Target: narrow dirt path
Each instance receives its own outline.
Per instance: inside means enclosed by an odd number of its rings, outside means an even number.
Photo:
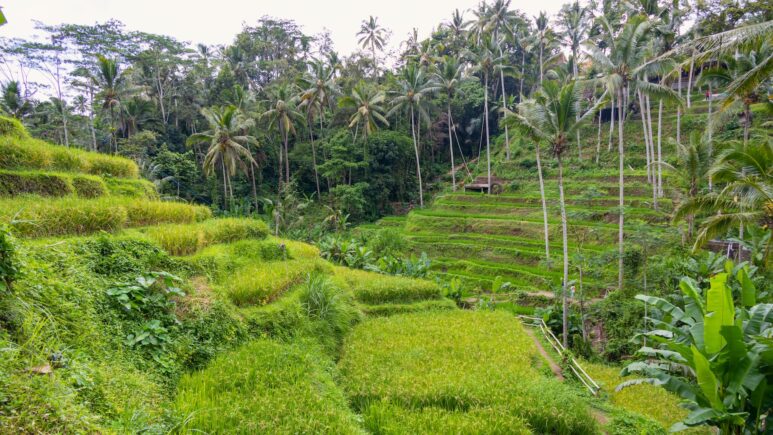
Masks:
[[[525,327],[524,329],[527,334],[531,337],[537,349],[540,354],[547,362],[551,370],[557,378],[561,381],[566,380],[560,367],[547,352],[542,345],[542,344],[536,337],[531,329]]]

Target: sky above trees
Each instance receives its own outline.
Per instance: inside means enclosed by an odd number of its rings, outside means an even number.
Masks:
[[[192,43],[221,44],[230,43],[245,23],[251,24],[264,15],[293,19],[303,27],[305,34],[316,34],[328,29],[336,50],[344,56],[358,49],[356,35],[361,21],[371,15],[378,17],[379,24],[393,32],[388,45],[389,50],[397,49],[414,27],[418,28],[420,37],[425,39],[436,25],[449,19],[454,8],[465,11],[476,6],[479,0],[394,0],[379,2],[299,0],[272,1],[266,0],[239,0],[225,3],[176,0],[139,0],[128,2],[97,0],[9,0],[3,6],[10,23],[0,29],[0,36],[28,38],[34,34],[34,20],[49,24],[71,23],[80,24],[93,24],[115,18],[125,23],[128,29],[167,35]],[[544,0],[539,2],[518,2],[513,5],[531,17],[543,10],[553,16],[566,0]],[[465,17],[471,19],[472,15],[468,12]]]

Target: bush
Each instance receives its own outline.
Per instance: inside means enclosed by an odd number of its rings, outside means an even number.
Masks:
[[[315,344],[304,342],[280,343],[265,339],[261,339],[218,357],[205,370],[184,376],[180,383],[174,408],[184,420],[179,429],[181,433],[321,433],[352,434],[361,433],[355,415],[348,409],[345,397],[335,384],[333,376],[335,366]]]
[[[490,425],[503,424],[522,418],[534,433],[576,434],[598,433],[597,426],[586,405],[573,389],[552,378],[543,377],[535,366],[541,359],[531,339],[512,315],[499,312],[476,312],[454,311],[403,315],[373,319],[356,327],[345,341],[339,365],[346,390],[354,407],[366,416],[370,415],[369,406],[385,401],[421,416],[422,409],[439,408],[456,413],[481,412],[495,416]]]
[[[111,175],[115,177],[138,178],[139,170],[136,164],[129,159],[50,144],[40,140],[7,136],[0,136],[0,169],[19,169],[77,172],[98,175]]]
[[[29,135],[24,127],[20,121],[14,118],[10,117],[0,116],[0,136],[8,136],[16,138],[20,138],[24,139],[29,138]]]
[[[392,228],[385,228],[377,231],[368,239],[367,246],[373,252],[376,257],[391,256],[398,256],[404,254],[408,247],[408,241],[400,230]]]
[[[442,291],[436,283],[425,280],[384,275],[376,273],[343,268],[336,268],[336,272],[351,288],[357,300],[366,304],[407,303],[442,298]]]

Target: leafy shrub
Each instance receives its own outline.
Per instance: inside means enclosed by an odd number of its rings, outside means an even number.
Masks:
[[[139,276],[132,282],[122,283],[107,290],[107,294],[128,313],[138,313],[151,316],[155,312],[166,312],[175,306],[171,298],[175,296],[182,297],[186,294],[177,286],[181,280],[180,278],[165,272],[154,272]]]
[[[535,433],[579,434],[597,433],[596,424],[587,407],[571,388],[552,378],[543,377],[534,364],[541,361],[530,337],[524,332],[520,323],[507,313],[454,311],[403,315],[373,319],[356,327],[345,341],[339,365],[346,390],[355,409],[368,417],[370,405],[386,401],[412,412],[432,407],[462,413],[488,409],[492,415],[506,414],[497,418],[503,423],[523,418]]]
[[[205,370],[184,376],[180,383],[174,407],[183,421],[178,429],[182,433],[321,433],[354,434],[361,433],[355,415],[348,409],[345,397],[333,381],[334,364],[319,348],[308,342],[280,343],[265,339],[260,339],[216,358]]]
[[[332,329],[332,333],[335,337],[340,338],[349,331],[359,317],[353,303],[353,299],[350,294],[339,287],[327,276],[317,273],[309,275],[300,292],[299,301],[304,312],[309,319],[325,323]]]
[[[391,228],[385,228],[377,231],[371,236],[368,239],[367,245],[370,250],[373,251],[376,257],[391,256],[401,256],[408,248],[408,241],[402,232],[397,229]]]
[[[336,273],[349,285],[358,301],[368,304],[405,303],[442,298],[442,291],[436,283],[424,280],[402,277],[389,276],[371,272],[341,268],[337,268]]]

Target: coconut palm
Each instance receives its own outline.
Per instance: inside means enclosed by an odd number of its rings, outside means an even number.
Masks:
[[[338,102],[340,107],[353,109],[354,111],[349,120],[349,128],[355,128],[354,141],[356,141],[361,124],[362,130],[365,137],[366,148],[365,152],[367,156],[367,138],[378,129],[378,123],[388,126],[390,125],[384,114],[385,110],[382,105],[387,97],[384,92],[360,82],[352,90],[351,95],[343,98]]]
[[[299,108],[304,110],[306,122],[311,144],[316,187],[318,197],[321,195],[317,163],[316,149],[312,125],[314,116],[318,117],[320,125],[320,132],[321,134],[324,112],[325,108],[331,105],[335,94],[339,91],[335,78],[335,67],[329,67],[324,61],[317,60],[309,64],[310,71],[307,71],[300,81],[303,91],[301,92]]]
[[[436,81],[442,88],[445,92],[447,97],[447,123],[449,146],[451,165],[452,187],[454,192],[456,189],[456,184],[453,140],[452,136],[453,120],[451,113],[451,101],[462,78],[464,67],[457,58],[445,56],[434,75]]]
[[[282,165],[284,160],[284,182],[288,184],[290,180],[289,157],[289,136],[296,133],[295,122],[303,120],[303,116],[297,109],[297,97],[294,92],[294,86],[285,83],[277,86],[269,91],[269,103],[271,108],[263,113],[260,117],[268,119],[270,129],[277,127],[282,143],[282,147],[279,154],[279,164],[280,168],[279,187],[280,192],[283,181],[282,178]]]
[[[719,154],[716,161],[708,171],[708,175],[712,177],[717,186],[724,185],[723,189],[718,189],[690,199],[681,204],[674,212],[674,219],[678,221],[693,215],[703,214],[708,216],[701,224],[694,245],[696,250],[712,238],[725,233],[731,228],[751,224],[758,224],[769,231],[773,225],[773,141],[768,140],[760,143],[753,142],[747,145],[739,143]]]
[[[588,10],[584,7],[580,5],[578,0],[571,4],[564,5],[559,14],[559,24],[562,29],[565,41],[572,53],[572,77],[577,80],[579,73],[578,67],[579,61],[579,52],[581,44],[584,40],[590,27],[587,17]],[[582,160],[582,153],[580,137],[580,132],[576,131],[576,138],[578,149],[578,155]]]
[[[491,182],[492,178],[491,169],[490,146],[489,111],[488,101],[489,85],[489,78],[502,64],[502,58],[499,54],[498,46],[492,40],[488,35],[484,35],[473,51],[468,52],[468,56],[473,65],[473,70],[482,76],[484,84],[484,114],[483,112],[486,142],[487,166],[488,190],[489,195],[491,192]]]
[[[587,119],[591,118],[600,107],[599,103],[580,116],[576,116],[579,111],[582,100],[581,91],[573,81],[561,86],[552,80],[544,83],[533,100],[526,101],[518,105],[518,112],[509,112],[505,121],[520,129],[522,133],[536,142],[544,142],[550,145],[552,154],[556,157],[558,168],[559,203],[560,207],[562,228],[563,267],[563,343],[566,347],[568,343],[568,321],[567,288],[569,280],[568,234],[563,182],[563,164],[562,157],[570,145],[571,138]]]
[[[371,51],[374,71],[374,76],[376,76],[378,69],[376,57],[376,49],[383,50],[386,40],[387,35],[386,30],[377,23],[377,17],[370,16],[368,20],[362,21],[360,29],[356,35],[359,37],[358,42],[365,50],[369,47]]]
[[[704,183],[708,182],[708,173],[711,166],[711,145],[701,137],[700,133],[696,131],[691,134],[689,143],[677,144],[678,158],[679,164],[675,167],[665,163],[660,163],[664,166],[673,170],[675,175],[681,178],[681,183],[685,188],[687,195],[687,203],[694,201],[700,192],[700,190]],[[684,216],[688,223],[688,237],[692,240],[694,228],[694,214]]]
[[[21,88],[18,81],[10,81],[2,87],[0,98],[0,113],[19,119],[21,119],[29,113],[32,109],[30,102],[22,97],[21,92]]]
[[[539,47],[539,84],[542,86],[544,74],[544,51],[546,46],[549,42],[550,34],[549,22],[545,12],[540,12],[539,16],[535,17],[535,22],[537,34],[535,35],[537,39],[537,43]]]
[[[402,76],[398,84],[399,90],[395,94],[391,101],[392,107],[386,116],[390,116],[401,111],[407,111],[410,115],[411,130],[415,154],[419,193],[420,207],[423,207],[423,192],[420,159],[419,146],[417,132],[417,116],[426,120],[430,119],[422,100],[429,97],[441,88],[434,81],[426,76],[423,70],[414,64],[408,64],[402,71]]]
[[[99,90],[99,97],[101,101],[102,108],[109,111],[111,127],[111,135],[115,152],[117,152],[116,119],[117,110],[119,107],[128,85],[128,80],[127,75],[120,71],[117,61],[98,54],[97,59],[98,65],[97,74],[92,77],[93,82]]]
[[[194,134],[188,137],[187,144],[209,143],[209,147],[204,159],[203,166],[204,170],[207,175],[214,173],[217,167],[221,170],[223,178],[224,208],[228,208],[227,199],[233,200],[233,191],[230,180],[236,173],[238,168],[246,173],[247,164],[255,165],[256,163],[246,145],[251,144],[257,146],[257,140],[252,136],[243,133],[254,125],[253,120],[245,118],[236,107],[232,106],[216,107],[202,109],[201,113],[209,123],[210,129],[204,132]]]
[[[613,26],[603,15],[597,20],[604,29],[603,35],[595,46],[591,47],[591,56],[599,73],[599,80],[603,85],[607,93],[614,97],[617,104],[617,111],[619,167],[619,181],[618,276],[618,288],[623,289],[624,225],[624,136],[625,109],[631,91],[640,92],[662,98],[680,100],[675,92],[664,85],[647,82],[644,72],[651,69],[652,65],[645,61],[647,38],[653,26],[644,16],[635,16],[630,18],[620,31],[616,33]]]

